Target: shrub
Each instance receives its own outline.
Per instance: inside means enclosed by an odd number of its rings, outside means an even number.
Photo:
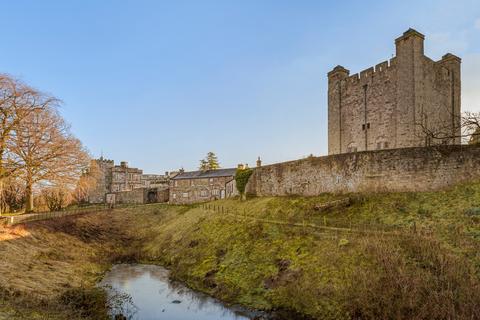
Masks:
[[[253,170],[249,168],[245,168],[247,169],[238,169],[236,172],[235,179],[236,183],[236,187],[240,194],[243,199],[244,199],[246,186],[250,177],[253,173]]]
[[[50,211],[59,211],[61,210],[67,205],[68,201],[68,195],[66,191],[60,188],[56,189],[49,189],[43,190],[42,195],[45,202]]]

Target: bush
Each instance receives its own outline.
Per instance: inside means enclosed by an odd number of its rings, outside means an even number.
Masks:
[[[250,177],[253,173],[253,170],[249,168],[245,168],[247,169],[238,169],[236,172],[235,179],[236,183],[236,187],[242,197],[243,198],[244,198],[246,186]]]
[[[42,192],[42,194],[43,198],[47,206],[50,211],[59,211],[61,210],[67,205],[68,201],[68,193],[65,191],[61,189],[47,189]]]

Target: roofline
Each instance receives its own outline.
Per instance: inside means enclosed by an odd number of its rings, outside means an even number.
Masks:
[[[198,171],[190,171],[181,173],[170,179],[173,180],[182,180],[197,179],[201,179],[210,178],[207,176],[208,177],[202,176],[204,177],[200,176],[180,177],[184,174],[194,173],[199,172],[203,172],[200,170],[196,170]],[[228,177],[233,176],[235,175],[229,174],[219,174],[214,177]],[[228,170],[232,170],[236,171],[238,169],[234,168],[224,168],[226,169],[210,170],[206,170],[209,171]]]

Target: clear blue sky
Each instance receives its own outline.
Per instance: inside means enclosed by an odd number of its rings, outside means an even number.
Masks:
[[[158,173],[183,167],[188,170],[197,168],[199,160],[209,151],[215,151],[224,167],[234,166],[240,162],[254,163],[257,156],[261,156],[266,164],[299,158],[310,154],[321,155],[327,153],[327,124],[326,73],[339,63],[355,73],[391,57],[394,52],[394,39],[411,26],[426,35],[426,53],[436,60],[448,51],[463,57],[463,109],[480,110],[480,16],[480,2],[476,1],[294,1],[278,0],[196,1],[46,0],[3,0],[0,9],[0,72],[8,73],[63,100],[62,113],[78,136],[94,156],[104,155],[117,161],[125,160],[149,173]]]

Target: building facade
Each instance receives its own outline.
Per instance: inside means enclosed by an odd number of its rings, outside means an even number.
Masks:
[[[88,174],[92,179],[93,183],[90,187],[88,191],[88,202],[94,204],[104,203],[106,198],[105,197],[106,194],[111,192],[112,176],[112,170],[115,165],[113,160],[105,159],[103,157],[91,161]]]
[[[118,192],[131,191],[139,188],[143,188],[142,178],[143,171],[137,168],[133,168],[129,167],[127,162],[122,161],[120,165],[113,166],[111,174],[112,174],[111,192]]]
[[[169,173],[167,172],[166,171],[165,175],[153,174],[144,174],[141,176],[141,180],[143,187],[147,188],[151,188],[160,187],[160,188],[167,187],[168,189],[169,183]]]
[[[235,178],[236,169],[218,169],[216,170],[197,171],[187,172],[181,172],[170,180],[169,198],[169,202],[173,204],[186,204],[202,202],[232,197],[238,195],[235,183]]]
[[[350,75],[350,71],[339,65],[328,73],[328,154],[334,154],[372,150],[460,143],[460,91],[461,87],[460,76],[461,59],[453,54],[445,54],[440,61],[434,61],[424,55],[424,35],[410,28],[400,37],[395,40],[396,56],[388,61],[380,63],[357,74]]]
[[[168,201],[169,175],[144,174],[141,169],[129,167],[127,162],[123,161],[119,165],[115,165],[113,160],[101,158],[92,160],[88,174],[93,178],[94,182],[88,193],[88,199],[89,203],[106,203],[106,194],[110,195],[110,199],[115,203],[143,203],[164,202]]]

